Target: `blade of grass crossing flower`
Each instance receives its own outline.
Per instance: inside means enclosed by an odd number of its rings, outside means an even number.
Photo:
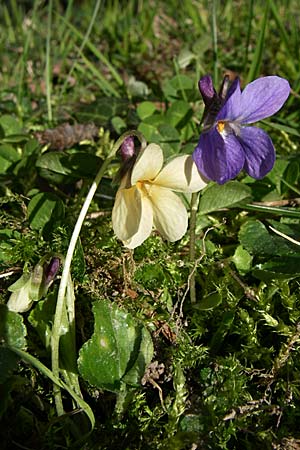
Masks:
[[[265,39],[265,34],[269,15],[269,11],[270,7],[269,2],[268,0],[266,3],[264,15],[261,22],[260,27],[260,32],[258,40],[256,46],[252,61],[249,71],[247,79],[247,83],[251,82],[254,79],[259,75],[262,58]]]
[[[47,104],[48,118],[49,122],[52,122],[52,117],[51,94],[52,83],[51,78],[51,67],[50,54],[51,36],[52,22],[53,0],[49,0],[48,7],[47,29],[46,48],[46,68],[45,72],[46,84],[46,94]]]

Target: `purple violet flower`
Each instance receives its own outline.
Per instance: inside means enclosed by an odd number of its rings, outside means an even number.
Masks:
[[[205,109],[203,123],[203,131],[193,154],[193,158],[200,173],[209,179],[222,184],[236,177],[242,169],[255,179],[263,178],[273,167],[275,160],[275,151],[272,141],[265,131],[254,126],[248,127],[247,125],[266,118],[276,113],[283,105],[290,93],[290,87],[288,81],[276,76],[269,76],[257,79],[246,86],[241,93],[239,78],[235,79],[225,95],[228,85],[228,78],[225,77],[219,95],[215,90],[210,76],[205,76],[199,80],[199,88],[205,104]]]

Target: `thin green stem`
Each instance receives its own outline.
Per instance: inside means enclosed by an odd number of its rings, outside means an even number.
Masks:
[[[49,122],[52,122],[52,117],[51,94],[51,67],[50,54],[51,36],[52,20],[53,0],[49,0],[48,9],[47,31],[46,48],[46,69],[45,73],[46,81],[46,92],[47,104],[48,118]]]
[[[247,32],[246,39],[245,51],[244,62],[244,67],[246,67],[248,62],[248,57],[249,49],[251,34],[252,26],[253,14],[254,4],[254,0],[250,0],[249,9],[248,8],[249,13],[248,20]]]
[[[212,3],[212,34],[213,54],[213,64],[214,84],[218,86],[218,50],[217,29],[217,17],[216,19],[217,12],[217,0],[213,0]]]
[[[189,252],[190,268],[189,281],[190,299],[192,304],[196,303],[196,299],[195,276],[195,247],[196,225],[196,220],[198,207],[199,193],[193,193],[191,198],[190,227],[190,245]]]
[[[97,174],[90,188],[79,215],[72,234],[65,260],[57,298],[57,302],[53,326],[51,343],[52,355],[52,371],[55,377],[59,378],[59,351],[60,331],[63,311],[65,306],[65,300],[72,259],[75,249],[86,214],[100,182],[108,167],[125,138],[129,136],[135,135],[140,141],[143,148],[146,144],[145,140],[141,133],[135,130],[132,130],[125,133],[116,141],[105,161],[104,161]],[[58,385],[54,385],[54,393],[57,412],[58,415],[63,415],[63,408],[60,389]],[[68,304],[68,313],[75,317],[75,306]]]
[[[80,408],[85,412],[89,419],[91,424],[91,432],[94,427],[95,423],[94,415],[89,405],[78,395],[65,383],[58,377],[54,375],[52,371],[50,370],[42,363],[36,358],[28,353],[18,348],[12,346],[8,346],[9,349],[15,353],[26,362],[36,368],[42,373],[46,376],[53,381],[54,385],[56,385],[66,390],[76,402],[79,408]],[[85,437],[83,435],[82,441]]]

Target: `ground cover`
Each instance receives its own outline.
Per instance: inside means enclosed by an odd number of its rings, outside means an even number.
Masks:
[[[0,436],[3,449],[194,449],[296,449],[300,447],[299,418],[300,263],[299,108],[299,9],[297,0],[256,2],[228,1],[150,1],[13,1],[0,4],[1,35],[0,110]],[[237,100],[237,76],[243,89],[254,80],[270,80],[250,95],[247,101]],[[193,152],[200,145],[197,161],[208,178],[197,179],[198,171],[188,172]],[[237,139],[218,152],[214,132]],[[248,141],[245,134],[257,127],[269,134],[277,153],[273,167],[271,143],[260,130]],[[224,86],[219,96],[212,90],[209,79],[215,87]],[[279,80],[287,80],[291,89],[285,100],[286,85]],[[252,156],[244,161],[245,144]],[[197,82],[208,74],[199,90]],[[210,150],[204,162],[203,149]],[[118,191],[126,183],[127,191]]]

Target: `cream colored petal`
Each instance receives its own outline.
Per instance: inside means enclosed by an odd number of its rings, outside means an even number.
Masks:
[[[186,232],[188,224],[188,214],[180,198],[170,190],[166,188],[154,185],[152,185],[150,192],[152,204],[154,226],[164,238],[172,242],[180,239]]]
[[[132,173],[131,180],[131,184],[134,185],[137,181],[148,180],[153,180],[157,176],[163,165],[163,153],[161,148],[156,144],[150,144],[142,151],[141,151],[133,168]]]
[[[151,204],[147,197],[142,197],[140,191],[134,186],[129,189],[120,189],[117,193],[115,202],[112,213],[112,223],[114,231],[117,237],[122,240],[125,246],[129,248],[134,248],[141,244],[151,233],[153,221],[153,214]]]
[[[187,155],[183,155],[175,158],[166,165],[154,180],[154,184],[166,187],[176,191],[189,192],[197,192],[204,188],[207,184],[204,178],[200,175],[196,166],[191,156]]]
[[[13,292],[12,293],[7,303],[7,306],[10,311],[21,313],[28,311],[31,307],[33,303],[33,300],[29,297],[30,289],[30,279],[27,284],[26,284],[20,289]]]

